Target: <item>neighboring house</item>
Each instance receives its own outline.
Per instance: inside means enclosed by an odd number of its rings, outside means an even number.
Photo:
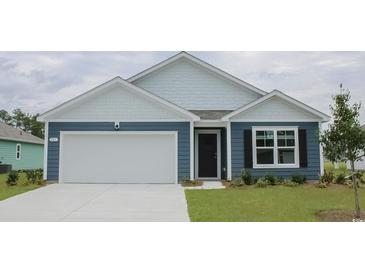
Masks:
[[[43,168],[44,148],[44,143],[43,139],[37,137],[18,129],[0,122],[0,164],[12,165],[12,170],[34,169]]]
[[[277,90],[268,93],[241,80],[185,52],[182,52],[126,80],[117,77],[81,95],[76,97],[41,115],[38,120],[45,122],[46,136],[45,171],[45,179],[69,183],[175,183],[183,179],[221,180],[239,177],[242,169],[249,169],[255,177],[270,174],[286,177],[299,173],[310,179],[317,179],[322,169],[322,156],[318,136],[321,123],[328,121],[330,117],[292,98]]]

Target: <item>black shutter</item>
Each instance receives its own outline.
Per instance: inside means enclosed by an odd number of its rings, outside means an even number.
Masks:
[[[252,156],[252,130],[244,130],[244,167],[247,168],[251,168],[253,167]]]
[[[306,130],[303,129],[299,129],[298,133],[299,135],[299,151],[300,167],[306,167],[308,166],[307,153],[307,141]]]

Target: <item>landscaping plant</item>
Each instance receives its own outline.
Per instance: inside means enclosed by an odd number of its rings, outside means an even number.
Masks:
[[[241,187],[245,186],[245,185],[244,181],[240,178],[235,178],[237,179],[233,179],[230,183],[230,186],[233,187]]]
[[[328,170],[324,169],[324,172],[322,176],[320,176],[320,180],[319,178],[320,183],[325,184],[327,186],[332,183],[334,182],[334,172],[332,170]]]
[[[346,177],[344,173],[339,173],[335,175],[334,182],[337,184],[345,184],[346,182]]]
[[[255,185],[256,187],[261,188],[266,188],[269,184],[270,186],[270,181],[268,181],[268,180],[264,178],[259,178],[261,179],[258,179]]]
[[[251,171],[246,170],[242,170],[241,173],[241,180],[242,180],[244,184],[249,185],[255,184],[254,183],[254,181],[252,176],[250,172]]]
[[[354,163],[362,158],[365,154],[365,133],[361,128],[359,118],[361,104],[357,103],[351,105],[350,102],[351,97],[349,91],[345,91],[341,86],[341,92],[333,97],[334,104],[330,106],[333,117],[333,121],[320,137],[320,141],[324,149],[324,154],[326,158],[333,162],[343,161],[344,162],[350,162],[352,175],[352,185],[354,190],[355,210],[355,220],[360,220],[360,207],[358,193],[358,188],[356,180],[355,169]]]
[[[277,183],[277,178],[276,180],[275,176],[268,174],[264,176],[264,180],[270,185],[276,185]]]
[[[13,170],[14,171],[10,171],[9,173],[6,181],[7,185],[12,186],[18,185],[17,184],[17,182],[19,178],[18,172]]]
[[[293,176],[292,174],[291,181],[298,184],[304,184],[306,181],[306,177],[299,174],[294,174]]]
[[[28,183],[29,183],[36,184],[34,183],[42,184],[43,182],[43,169],[36,169],[34,170],[25,170],[24,172],[26,175]]]

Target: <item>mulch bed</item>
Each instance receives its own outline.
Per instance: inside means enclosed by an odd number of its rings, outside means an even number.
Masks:
[[[326,222],[352,222],[354,217],[354,211],[350,210],[324,210],[316,213],[316,217],[321,221]],[[361,212],[361,219],[365,221],[365,212]]]
[[[202,186],[203,184],[203,182],[201,181],[185,181],[187,182],[183,182],[180,184],[184,187],[195,187]]]

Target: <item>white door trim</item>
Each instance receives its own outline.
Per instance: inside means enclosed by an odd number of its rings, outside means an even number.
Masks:
[[[221,180],[221,134],[221,130],[217,129],[218,130],[207,130],[201,129],[203,130],[198,129],[200,130],[195,130],[195,157],[195,178],[201,180],[210,180],[212,179]],[[199,177],[199,152],[198,148],[199,144],[198,137],[199,134],[216,134],[217,136],[217,177],[211,177],[205,178]]]
[[[63,183],[62,172],[63,171],[62,166],[62,162],[63,142],[64,138],[62,137],[65,135],[121,135],[174,135],[175,137],[175,156],[176,154],[175,163],[175,173],[176,175],[175,180],[175,184],[178,184],[178,135],[177,131],[60,131],[59,150],[59,170],[58,172],[59,176],[58,181],[59,183]]]

